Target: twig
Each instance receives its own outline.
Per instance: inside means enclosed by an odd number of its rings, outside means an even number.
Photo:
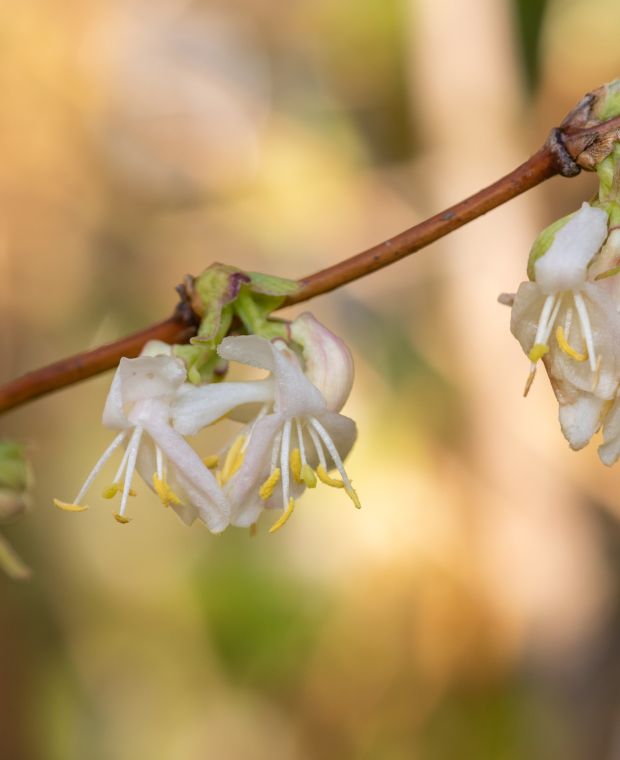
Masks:
[[[574,176],[580,172],[580,166],[591,169],[618,137],[620,129],[620,117],[594,126],[583,117],[584,111],[589,115],[594,98],[593,94],[586,97],[574,112],[579,114],[581,129],[575,129],[576,119],[567,118],[560,129],[553,129],[546,143],[530,159],[493,184],[451,207],[390,239],[352,257],[300,280],[301,291],[287,299],[284,306],[299,303],[328,292],[389,265],[417,251],[476,218],[555,175]],[[80,353],[24,375],[0,387],[0,414],[36,398],[113,368],[123,356],[137,356],[147,340],[158,339],[171,343],[185,343],[195,332],[195,325],[185,309],[178,309],[172,317],[122,339],[88,352]]]

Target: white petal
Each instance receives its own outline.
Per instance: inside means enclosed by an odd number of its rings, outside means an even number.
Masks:
[[[276,411],[282,413],[289,418],[311,416],[317,416],[326,410],[325,400],[320,392],[308,379],[304,374],[294,353],[288,349],[282,350],[274,349],[274,378],[276,382]]]
[[[523,350],[527,354],[533,346],[542,310],[546,297],[537,283],[531,282],[522,282],[516,294],[511,312],[510,330],[519,342]]]
[[[600,428],[602,421],[602,416],[606,402],[590,394],[583,393],[574,403],[561,405],[559,409],[559,418],[562,431],[572,449],[578,450],[587,445],[591,438]]]
[[[354,377],[354,371],[351,353],[345,343],[324,326],[307,311],[291,323],[291,335],[295,341],[301,345],[305,362],[305,375],[319,390],[325,399],[328,410],[338,411],[343,407],[350,393]]]
[[[218,352],[221,357],[230,361],[234,361],[258,368],[270,371],[274,371],[274,358],[273,347],[270,341],[255,335],[237,336],[227,337],[222,341],[218,347]]]
[[[179,391],[177,397],[171,408],[171,414],[174,428],[183,435],[192,435],[224,416],[237,407],[253,403],[265,403],[273,401],[274,395],[274,385],[271,379],[250,382],[225,382],[194,387],[186,383]]]
[[[227,526],[230,510],[230,506],[222,490],[212,474],[206,467],[198,455],[179,433],[157,420],[144,422],[144,428],[160,448],[174,469],[175,475],[184,487],[211,532],[221,532]]]
[[[620,455],[620,402],[616,400],[607,415],[603,429],[603,439],[604,443],[599,447],[598,451],[600,459],[605,465],[610,466],[614,464]]]
[[[584,202],[581,208],[556,234],[552,244],[545,254],[534,263],[535,281],[540,285],[544,293],[548,294],[571,290],[580,290],[585,283],[588,264],[601,247],[607,235],[607,224],[608,220],[606,212],[599,208],[595,208]]]

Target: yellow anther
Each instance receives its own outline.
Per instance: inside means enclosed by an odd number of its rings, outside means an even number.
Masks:
[[[280,468],[275,468],[266,481],[259,487],[259,495],[262,500],[265,501],[271,497],[276,486],[280,479],[281,473]]]
[[[250,537],[253,538],[257,535],[257,522],[255,522],[250,525],[249,534],[250,532]]]
[[[347,487],[346,492],[347,494],[353,502],[354,506],[358,509],[361,509],[361,503],[358,496],[356,490],[351,487]]]
[[[85,505],[74,504],[72,503],[67,503],[57,499],[53,499],[53,502],[56,507],[64,511],[73,512],[81,512],[87,510],[89,507]]]
[[[130,522],[130,518],[127,517],[118,513],[114,513],[114,518],[118,523],[122,524],[126,524]]]
[[[210,455],[203,458],[203,462],[208,469],[213,469],[217,467],[219,463],[219,455]]]
[[[106,499],[111,499],[118,493],[123,490],[123,485],[118,483],[113,483],[102,492],[102,497]],[[135,497],[137,495],[135,490],[130,489],[127,495]]]
[[[173,506],[177,506],[181,504],[181,500],[174,492],[168,483],[165,479],[160,479],[157,474],[153,474],[153,486],[156,493],[165,507]]]
[[[234,442],[227,453],[225,461],[221,471],[221,479],[223,485],[238,471],[244,461],[244,453],[242,450],[246,440],[246,436],[240,434]]]
[[[340,488],[344,488],[345,486],[344,481],[330,477],[325,469],[320,463],[316,470],[316,473],[319,479],[325,484],[333,487]]]
[[[549,346],[545,344],[539,344],[534,345],[528,354],[528,358],[534,363],[541,359],[545,355],[549,352]]]
[[[289,519],[293,512],[295,507],[295,503],[293,498],[290,498],[286,509],[280,517],[269,529],[269,533],[273,533],[282,528]]]
[[[577,362],[582,362],[588,359],[587,353],[580,353],[570,346],[565,336],[562,325],[558,325],[555,335],[559,346],[562,351]]]
[[[317,484],[317,479],[316,475],[310,466],[307,463],[302,466],[301,471],[301,480],[305,483],[307,487],[311,488],[315,488]]]
[[[301,475],[302,463],[300,450],[297,447],[290,452],[289,461],[290,467],[294,480],[298,483],[302,483]]]

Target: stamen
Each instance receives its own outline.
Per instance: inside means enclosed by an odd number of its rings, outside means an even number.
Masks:
[[[164,479],[160,479],[158,475],[154,473],[153,478],[153,486],[156,493],[165,507],[178,506],[182,504],[181,500],[174,492],[167,481]]]
[[[287,419],[283,427],[282,440],[282,445],[280,455],[280,464],[282,483],[282,492],[284,509],[286,509],[289,502],[289,453],[290,445],[291,421]]]
[[[281,473],[280,468],[275,468],[266,481],[265,480],[259,489],[259,495],[262,501],[266,501],[271,497],[276,486],[280,479]]]
[[[257,522],[253,522],[250,526],[249,530],[250,538],[252,538],[256,537],[257,533]]]
[[[124,523],[129,521],[125,516],[126,506],[134,473],[143,430],[142,426],[137,426],[133,433],[128,446],[129,455],[128,456],[124,485],[119,512],[115,516],[118,522]]]
[[[317,468],[316,473],[321,482],[329,486],[337,488],[344,488],[345,484],[342,480],[335,479],[330,476],[322,465],[319,465]]]
[[[536,363],[538,361],[545,355],[549,352],[549,346],[545,344],[536,343],[528,353],[528,357],[532,363]]]
[[[285,510],[278,520],[269,528],[269,533],[273,533],[282,528],[289,519],[294,511],[295,505],[294,499],[291,497]]]
[[[225,461],[221,471],[222,484],[225,484],[238,471],[242,464],[244,459],[244,454],[243,452],[246,436],[242,434],[237,437],[231,446],[227,453]]]
[[[358,496],[349,479],[340,456],[331,438],[325,429],[316,418],[310,418],[311,423],[316,430],[323,442],[341,476],[344,483],[344,487],[347,494],[353,502],[356,508],[361,508],[361,504]]]
[[[562,326],[558,325],[556,332],[556,339],[561,350],[574,360],[578,362],[586,361],[588,357],[587,354],[580,353],[570,346],[565,336]]]
[[[73,504],[79,505],[95,479],[112,454],[123,442],[127,435],[128,431],[123,431],[116,436],[95,465],[86,479],[78,494],[74,500]]]
[[[217,467],[219,463],[219,455],[209,455],[203,458],[203,462],[208,469],[213,469]]]
[[[595,352],[592,330],[586,305],[582,295],[578,292],[573,292],[573,296],[583,335],[586,345],[591,372],[596,372],[597,360]]]
[[[594,277],[595,282],[596,281],[608,278],[614,276],[620,272],[620,266],[617,266],[600,273]]]
[[[122,490],[122,486],[119,482],[115,482],[103,490],[102,497],[106,499],[112,499],[118,492]],[[137,495],[136,490],[130,489],[129,496],[135,497]]]
[[[527,397],[535,377],[536,373],[537,365],[535,362],[531,362],[530,369],[526,382],[524,389],[523,396]]]
[[[119,523],[122,524],[128,524],[131,520],[131,518],[129,518],[119,513],[114,513],[113,515],[115,520]]]
[[[85,511],[90,508],[86,505],[82,505],[75,503],[70,503],[64,502],[58,499],[53,499],[53,504],[58,508],[64,511],[73,512],[80,512]]]
[[[164,480],[163,458],[163,454],[160,448],[156,444],[156,467],[157,475],[160,481]]]
[[[125,450],[119,466],[113,480],[113,483],[120,483],[125,470],[129,455],[129,446],[127,446]]]
[[[270,471],[273,472],[277,468],[282,438],[282,432],[279,430],[275,437],[273,447],[272,445],[271,464]]]
[[[302,465],[301,472],[301,478],[308,488],[315,488],[317,484],[317,479],[315,474],[309,464],[306,463]]]
[[[570,339],[570,332],[572,324],[573,313],[573,309],[570,305],[566,311],[565,319],[564,324],[564,334],[567,341],[571,340]]]
[[[327,471],[327,467],[326,460],[321,442],[316,433],[312,427],[307,427],[308,431],[311,438],[316,451],[319,462],[325,471]]]
[[[297,483],[302,483],[301,474],[302,464],[300,451],[297,447],[291,451],[289,459],[290,468],[294,478]]]
[[[544,336],[547,329],[548,322],[549,322],[553,307],[555,303],[556,295],[554,294],[549,296],[545,299],[537,327],[536,335],[534,341],[534,345],[539,344],[544,344],[545,340]]]

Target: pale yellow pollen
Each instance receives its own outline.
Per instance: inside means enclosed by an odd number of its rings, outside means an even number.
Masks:
[[[528,358],[534,363],[541,359],[545,355],[549,352],[549,345],[539,343],[534,345],[528,354]]]
[[[344,488],[345,486],[344,481],[330,477],[323,466],[320,463],[316,469],[316,473],[318,477],[324,484],[337,488]]]
[[[225,484],[238,470],[242,465],[244,458],[244,453],[242,450],[246,440],[246,436],[240,435],[233,443],[227,453],[225,461],[221,471],[221,484]]]
[[[203,458],[203,462],[208,469],[213,469],[217,467],[219,463],[219,455],[209,455]]]
[[[561,350],[571,358],[578,362],[585,362],[588,358],[587,353],[579,353],[569,344],[565,336],[562,325],[558,325],[556,332],[556,339]]]
[[[125,516],[118,513],[114,513],[114,518],[117,522],[121,524],[125,524],[129,523],[131,518],[129,518]]]
[[[289,519],[294,511],[295,505],[294,499],[291,497],[289,500],[288,505],[286,509],[280,517],[269,529],[269,533],[273,533],[282,528]]]
[[[316,475],[310,466],[307,463],[302,466],[301,471],[301,480],[305,483],[308,488],[315,488],[317,484],[317,479]]]
[[[157,474],[153,474],[153,486],[156,493],[165,507],[173,506],[177,506],[181,504],[181,500],[174,492],[165,478],[160,479]]]
[[[301,453],[299,448],[295,448],[290,452],[289,461],[290,467],[294,480],[298,483],[302,482],[301,474],[302,466]]]
[[[106,499],[111,499],[118,493],[123,490],[123,485],[119,483],[114,483],[104,489],[102,493],[102,497]],[[128,495],[134,497],[137,495],[135,490],[130,488]]]
[[[259,495],[262,500],[265,501],[271,497],[276,486],[280,479],[281,473],[280,468],[275,468],[268,478],[259,488]]]
[[[72,503],[67,503],[57,499],[53,499],[53,502],[56,507],[64,511],[73,512],[79,512],[86,511],[89,507],[85,505],[74,504]]]

